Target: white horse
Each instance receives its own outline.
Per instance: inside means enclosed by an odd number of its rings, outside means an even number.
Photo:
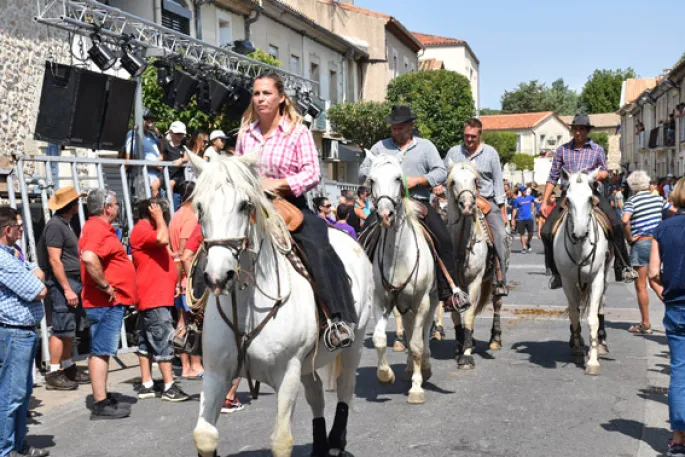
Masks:
[[[554,238],[553,247],[554,259],[562,280],[563,289],[567,299],[569,316],[571,323],[571,338],[570,343],[574,357],[583,359],[585,355],[584,343],[581,336],[580,317],[586,313],[590,331],[591,340],[585,372],[590,375],[597,375],[601,372],[598,356],[607,351],[605,342],[600,339],[601,328],[607,277],[611,268],[612,259],[607,238],[593,210],[596,202],[591,189],[596,177],[596,173],[579,172],[569,175],[564,169],[562,172],[564,180],[569,183],[566,198],[568,209]]]
[[[395,376],[385,357],[387,342],[386,328],[389,315],[395,306],[400,311],[409,348],[405,378],[410,376],[412,386],[409,391],[408,403],[424,404],[423,382],[431,376],[429,345],[429,331],[438,300],[435,284],[435,269],[433,257],[417,217],[417,204],[408,197],[405,179],[398,160],[394,157],[382,155],[374,159],[368,178],[371,193],[376,205],[381,235],[373,257],[373,276],[377,284],[374,304],[376,323],[373,340],[378,356],[377,377],[381,383],[394,383]]]
[[[272,387],[277,393],[276,423],[271,438],[271,449],[274,457],[289,457],[292,451],[291,419],[301,382],[314,417],[313,456],[350,455],[344,451],[348,408],[354,394],[356,370],[360,360],[366,325],[369,320],[373,286],[371,264],[358,244],[347,235],[337,230],[330,230],[330,239],[347,270],[359,323],[355,330],[355,343],[345,350],[333,352],[319,350],[319,319],[313,291],[309,282],[295,270],[284,254],[290,248],[287,228],[263,193],[251,158],[220,158],[208,163],[191,154],[190,159],[199,176],[194,196],[194,202],[202,228],[208,256],[205,277],[211,292],[206,307],[202,340],[205,370],[198,422],[192,436],[201,457],[215,456],[219,433],[216,427],[221,408],[232,381],[238,377],[251,377]],[[337,380],[338,407],[330,436],[326,436],[322,382],[315,369],[336,361],[337,355],[340,363],[340,374]],[[236,336],[236,332],[251,340],[246,349]]]
[[[463,316],[456,312],[451,314],[455,325],[457,345],[456,354],[459,369],[471,369],[476,366],[472,353],[474,345],[473,334],[476,317],[489,302],[492,296],[494,277],[494,250],[487,242],[488,234],[480,221],[476,202],[479,174],[476,168],[469,162],[450,163],[450,171],[447,182],[448,206],[448,228],[456,251],[458,276],[455,280],[460,288],[468,290],[471,305],[465,312]],[[498,350],[502,347],[501,335],[500,312],[502,305],[501,297],[493,299],[494,315],[489,346],[491,350]]]

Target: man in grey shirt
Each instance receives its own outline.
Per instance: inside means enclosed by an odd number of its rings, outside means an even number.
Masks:
[[[493,147],[481,142],[482,124],[480,120],[474,118],[466,121],[464,129],[464,143],[449,150],[445,158],[445,163],[470,161],[476,167],[480,174],[479,195],[488,200],[492,206],[492,211],[485,217],[493,232],[495,250],[499,261],[501,276],[501,281],[495,278],[496,284],[493,292],[494,296],[506,296],[508,292],[506,286],[506,229],[504,225],[508,224],[505,203],[504,181],[498,153]]]
[[[408,106],[399,105],[392,108],[392,113],[386,120],[391,126],[391,137],[378,142],[372,148],[360,167],[359,173],[361,181],[365,181],[370,171],[373,159],[381,155],[390,155],[398,158],[407,181],[410,196],[424,204],[428,212],[424,222],[434,237],[437,251],[448,273],[452,278],[456,278],[456,254],[450,237],[442,218],[429,203],[432,188],[443,184],[447,177],[447,170],[435,146],[430,141],[413,136],[415,117]],[[469,306],[468,295],[457,288],[453,290],[440,268],[436,268],[439,298],[447,311],[461,310]],[[375,220],[375,214],[367,218],[366,226],[372,225]]]

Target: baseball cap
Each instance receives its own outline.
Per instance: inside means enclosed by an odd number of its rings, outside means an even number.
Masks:
[[[521,185],[519,188],[519,191],[525,191],[527,189],[525,185]]]
[[[173,121],[169,128],[169,132],[177,134],[187,134],[186,127],[184,123],[180,121]]]
[[[228,139],[227,135],[221,130],[216,130],[212,131],[209,137],[209,141],[211,142],[215,140],[216,139],[220,138],[225,140]]]

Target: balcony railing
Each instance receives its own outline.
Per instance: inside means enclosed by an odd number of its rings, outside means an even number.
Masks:
[[[648,147],[651,149],[651,148],[655,148],[658,146],[660,133],[660,127],[657,127],[650,130]]]

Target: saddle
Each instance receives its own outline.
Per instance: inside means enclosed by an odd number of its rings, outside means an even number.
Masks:
[[[606,237],[610,239],[614,235],[609,217],[595,204],[593,207],[593,214],[601,227]],[[554,225],[552,231],[552,236],[554,237],[563,223],[564,219],[568,212],[568,202],[565,197],[560,203],[561,211],[560,216]]]

